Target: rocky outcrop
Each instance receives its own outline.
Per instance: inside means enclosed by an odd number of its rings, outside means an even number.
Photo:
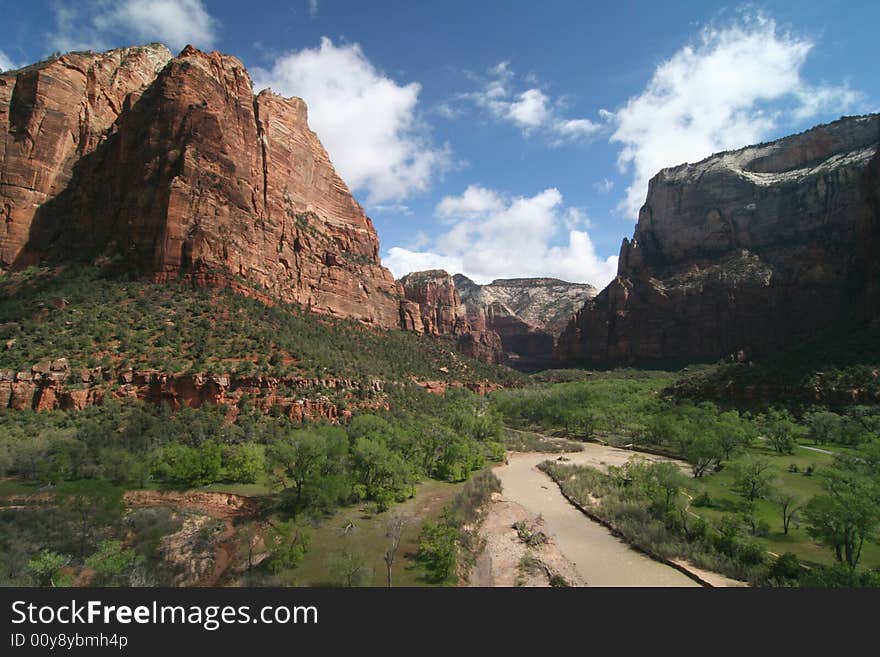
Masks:
[[[381,266],[375,228],[336,173],[316,135],[308,128],[305,102],[297,98],[281,98],[266,90],[254,97],[251,80],[243,65],[232,56],[186,48],[174,59],[162,45],[102,53],[74,53],[2,76],[0,83],[0,123],[3,129],[0,174],[0,206],[4,219],[0,258],[5,269],[84,258],[143,274],[159,282],[179,277],[210,285],[227,285],[302,305],[314,311],[359,320],[385,329],[400,326],[402,294],[389,271]]]
[[[454,278],[455,285],[467,310],[469,321],[481,318],[488,328],[500,336],[507,363],[523,369],[538,369],[551,365],[556,337],[562,332],[570,319],[598,291],[592,285],[571,283],[551,278],[499,279],[487,285],[479,285],[462,275],[457,273]]]
[[[487,327],[485,316],[479,314],[469,315],[459,295],[452,277],[444,270],[427,270],[408,274],[399,280],[406,301],[401,307],[401,322],[405,328],[437,337],[444,336],[456,339],[459,351],[470,357],[499,364],[503,359],[503,349],[499,335]]]
[[[750,355],[771,352],[811,336],[843,318],[876,318],[878,307],[877,235],[880,231],[878,157],[880,115],[842,119],[778,141],[711,156],[702,162],[665,169],[653,178],[632,240],[623,239],[617,278],[575,316],[559,339],[557,354],[561,361],[594,364],[715,359],[741,350]]]
[[[399,280],[407,301],[418,306],[421,331],[429,335],[458,337],[469,331],[470,327],[467,321],[465,308],[461,301],[452,278],[445,270],[427,270],[407,274]]]
[[[39,363],[24,372],[0,371],[0,409],[48,411],[55,410],[81,410],[88,406],[101,404],[107,399],[136,399],[155,404],[166,403],[172,408],[197,408],[207,405],[227,405],[230,410],[229,421],[234,420],[244,401],[265,412],[278,411],[295,420],[314,419],[337,420],[340,416],[351,415],[349,410],[339,411],[335,402],[328,395],[345,399],[347,405],[368,408],[384,406],[383,383],[377,380],[371,381],[367,390],[362,383],[352,379],[191,374],[172,374],[151,370],[112,369],[100,368],[71,371],[64,358],[49,362]]]

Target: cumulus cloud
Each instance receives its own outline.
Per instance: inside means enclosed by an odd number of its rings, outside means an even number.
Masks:
[[[49,40],[53,48],[60,51],[92,49],[101,50],[116,46],[127,45],[133,41],[142,42],[161,41],[174,50],[181,50],[187,43],[206,49],[212,48],[217,38],[219,22],[209,14],[202,0],[123,0],[113,3],[96,0],[72,6],[55,5],[55,32],[49,36]]]
[[[189,43],[202,48],[212,48],[216,38],[217,22],[207,11],[201,0],[125,0],[106,13],[99,14],[95,17],[94,24],[99,30],[117,31],[132,35],[140,41],[158,40],[178,51]]]
[[[470,185],[461,196],[446,196],[437,204],[436,213],[440,218],[475,218],[490,212],[495,212],[503,208],[503,201],[500,195],[496,192],[477,185]]]
[[[309,122],[323,143],[344,180],[356,191],[365,191],[370,205],[399,201],[428,188],[434,176],[449,165],[450,154],[448,146],[438,147],[431,143],[426,127],[418,118],[418,98],[421,88],[419,83],[399,84],[375,68],[357,44],[337,45],[324,36],[319,47],[292,52],[277,58],[269,69],[253,69],[255,88],[271,87],[275,92],[302,97],[309,107]]]
[[[512,123],[527,135],[538,132],[548,137],[553,144],[582,139],[593,135],[602,129],[602,125],[585,118],[569,119],[559,115],[564,104],[562,99],[553,99],[538,86],[531,87],[521,91],[515,90],[516,76],[506,60],[487,70],[488,77],[480,80],[482,86],[478,90],[458,95],[460,100],[469,101],[486,110],[495,118]],[[537,80],[532,76],[527,76],[526,81],[532,84],[537,85]],[[451,114],[446,103],[447,114]]]
[[[1,49],[0,52],[0,71],[4,71],[18,68],[18,65],[11,60]]]
[[[589,222],[582,211],[564,206],[562,194],[556,188],[549,188],[531,197],[507,197],[495,191],[472,185],[462,195],[442,198],[435,211],[439,217],[456,219],[449,229],[434,240],[432,248],[419,251],[401,247],[391,247],[383,261],[397,277],[416,270],[441,268],[453,273],[462,273],[479,283],[486,283],[496,278],[550,276],[574,282],[589,282],[601,288],[615,276],[617,267],[617,256],[604,259],[599,258],[586,228]]]
[[[684,47],[658,66],[646,88],[615,112],[602,111],[601,115],[615,127],[610,141],[623,144],[617,161],[621,172],[632,172],[632,180],[618,208],[629,218],[635,218],[645,198],[649,179],[664,167],[700,160],[715,152],[741,147],[764,140],[779,126],[791,120],[806,120],[824,112],[843,112],[859,102],[862,97],[844,86],[813,85],[802,78],[802,67],[814,45],[809,39],[780,30],[772,19],[759,15],[746,17],[730,26],[703,28],[696,43]]]

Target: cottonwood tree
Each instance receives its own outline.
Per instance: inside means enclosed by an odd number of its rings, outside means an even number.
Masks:
[[[783,533],[787,535],[789,531],[790,524],[802,507],[803,503],[799,497],[790,491],[783,489],[777,489],[771,493],[770,498],[781,510],[783,525]]]
[[[771,463],[758,459],[748,459],[742,463],[736,465],[732,489],[744,498],[747,505],[751,505],[757,500],[766,497],[772,489],[771,480]]]
[[[700,479],[706,472],[719,466],[724,456],[723,451],[715,434],[710,432],[694,435],[682,449],[686,461],[690,464],[694,477]]]
[[[804,435],[804,429],[796,423],[788,412],[771,409],[761,417],[761,424],[767,439],[773,449],[781,454],[792,454],[798,438]]]
[[[383,560],[386,566],[387,580],[387,586],[392,588],[392,567],[408,522],[406,517],[398,515],[392,518],[388,523],[386,529],[386,537],[389,541],[388,545],[383,555]]]
[[[83,480],[74,482],[67,482],[59,486],[55,495],[60,508],[71,518],[78,528],[79,556],[84,558],[88,539],[100,527],[110,525],[122,517],[125,510],[122,489],[102,480]]]
[[[880,488],[875,480],[863,476],[859,473],[842,470],[832,470],[826,474],[825,488],[827,493],[812,498],[803,509],[808,523],[807,531],[816,540],[834,550],[836,561],[845,563],[854,571],[860,560],[864,541],[876,540],[880,517]]]

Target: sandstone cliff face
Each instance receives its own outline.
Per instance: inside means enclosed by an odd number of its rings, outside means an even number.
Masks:
[[[37,263],[43,254],[32,244],[32,234],[35,216],[43,205],[63,192],[70,182],[77,162],[91,153],[107,139],[111,127],[123,111],[132,105],[172,57],[165,45],[154,44],[147,46],[115,50],[100,54],[70,53],[59,58],[0,75],[0,219],[0,270]]]
[[[877,153],[880,142],[880,115],[843,119],[775,142],[711,156],[702,162],[664,169],[653,179],[632,240],[623,240],[617,278],[577,314],[560,338],[557,353],[560,360],[599,364],[645,361],[714,359],[741,349],[750,354],[773,351],[814,334],[841,318],[876,313],[877,281],[878,188]]]
[[[545,367],[551,365],[556,337],[564,330],[569,320],[597,291],[593,285],[570,283],[550,278],[499,279],[487,285],[478,285],[463,275],[457,273],[454,278],[455,284],[467,309],[468,317],[483,317],[487,328],[499,334],[508,362],[512,365],[526,369]]]
[[[503,361],[503,350],[499,336],[487,326],[485,315],[469,314],[461,300],[453,278],[443,269],[409,273],[398,281],[408,303],[401,310],[403,327],[434,336],[449,336],[457,339],[459,351],[476,359],[499,363]]]
[[[0,119],[3,129],[1,207],[6,218],[1,260],[4,268],[87,257],[137,271],[159,282],[183,275],[203,284],[234,285],[240,280],[272,297],[298,303],[315,311],[357,319],[384,328],[399,327],[401,292],[389,271],[380,266],[375,228],[334,170],[316,135],[308,128],[305,103],[297,98],[284,99],[265,91],[254,97],[251,81],[243,65],[235,57],[186,48],[174,59],[161,45],[99,53],[72,54],[1,78]]]

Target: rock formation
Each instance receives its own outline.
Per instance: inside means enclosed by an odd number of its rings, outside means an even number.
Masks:
[[[457,273],[454,278],[455,285],[467,310],[469,320],[480,317],[489,329],[497,333],[500,337],[507,360],[511,365],[524,369],[538,369],[551,365],[556,337],[564,330],[569,320],[598,291],[592,285],[572,283],[550,278],[498,279],[487,285],[478,285],[463,275]]]
[[[224,404],[228,406],[233,417],[238,414],[240,402],[246,397],[263,412],[279,411],[298,421],[305,418],[337,420],[341,413],[327,394],[345,399],[348,407],[376,408],[386,404],[382,381],[374,380],[366,384],[352,379],[327,378],[220,375],[194,374],[190,373],[170,374],[153,370],[112,369],[100,367],[78,371],[71,370],[65,358],[34,364],[28,371],[0,370],[0,409],[48,411],[53,410],[81,410],[88,406],[101,404],[108,398],[122,399],[131,398],[157,404],[164,403],[174,408]],[[350,414],[351,410],[342,410],[342,415]]]
[[[594,364],[715,359],[743,349],[749,355],[770,352],[815,334],[841,318],[869,318],[878,316],[878,235],[880,231],[880,178],[877,152],[880,144],[880,115],[846,118],[778,141],[714,155],[700,162],[664,169],[652,179],[632,240],[623,239],[617,277],[575,316],[560,338],[557,353],[560,361]]]
[[[58,196],[70,183],[76,164],[106,141],[115,122],[124,111],[132,106],[173,56],[164,45],[154,44],[145,47],[125,48],[100,54],[73,53],[0,75],[0,216],[3,220],[0,230],[0,269],[37,263],[44,254],[37,245],[44,241],[43,236],[33,235],[35,218],[44,204]]]
[[[469,315],[461,300],[453,278],[444,270],[428,270],[408,274],[399,280],[407,303],[401,310],[401,320],[405,328],[430,335],[456,338],[459,351],[471,357],[497,363],[503,361],[503,350],[499,336],[486,325],[485,317],[480,315]]]
[[[3,269],[86,257],[141,273],[159,282],[181,276],[206,284],[233,285],[238,282],[270,297],[296,302],[318,312],[353,318],[384,328],[399,326],[401,293],[392,276],[379,262],[377,236],[373,226],[335,171],[315,134],[308,128],[305,102],[296,98],[285,99],[265,90],[255,97],[245,68],[235,57],[186,48],[174,59],[162,45],[94,53],[74,53],[0,77],[0,124],[4,125],[0,203],[5,218],[0,257]]]

